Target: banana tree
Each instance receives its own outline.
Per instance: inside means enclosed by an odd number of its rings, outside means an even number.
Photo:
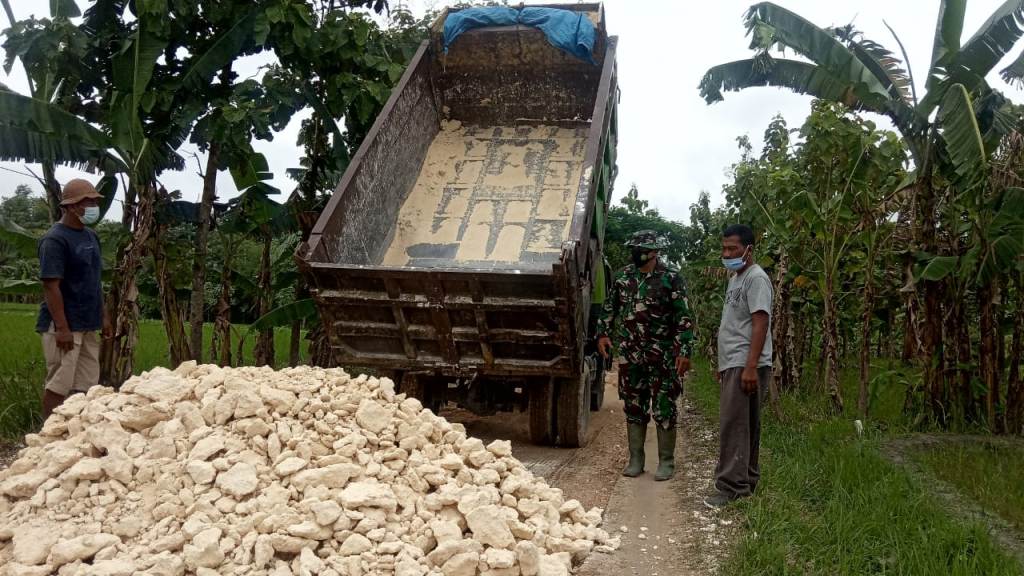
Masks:
[[[123,174],[126,178],[124,223],[134,232],[118,252],[118,264],[106,305],[113,318],[116,336],[106,341],[101,356],[101,381],[117,385],[132,374],[132,359],[138,333],[138,310],[135,278],[154,227],[156,179],[161,170],[183,168],[183,160],[175,151],[181,145],[203,108],[192,96],[237,55],[240,46],[252,35],[255,16],[243,17],[217,38],[206,52],[192,55],[182,62],[174,60],[175,33],[181,33],[161,2],[140,0],[132,4],[136,19],[111,28],[98,20],[102,14],[122,19],[125,2],[96,2],[80,27],[98,51],[117,47],[112,58],[100,65],[107,67],[94,80],[108,81],[91,89],[91,100],[82,102],[81,115],[75,115],[50,102],[0,90],[0,158],[36,162],[52,160],[62,164],[100,166],[114,183],[113,173]],[[66,66],[90,64],[81,60],[69,59]],[[67,53],[57,52],[52,58],[65,58]]]
[[[919,216],[914,223],[916,241],[924,258],[938,257],[938,211],[940,193],[949,193],[949,182],[961,191],[979,184],[992,151],[977,134],[998,136],[1008,130],[1008,106],[992,109],[988,115],[976,115],[975,104],[996,92],[984,80],[1024,34],[1024,0],[1011,0],[1003,3],[968,41],[961,43],[967,0],[940,0],[938,21],[924,94],[919,99],[912,74],[903,68],[906,54],[900,60],[893,52],[855,32],[852,28],[823,29],[800,16],[772,3],[757,3],[747,11],[744,21],[755,57],[710,67],[699,84],[700,93],[709,104],[724,99],[723,91],[736,91],[755,86],[776,86],[888,116],[902,135],[914,163],[916,177],[913,188]],[[927,279],[922,282],[924,306],[922,337],[926,388],[932,413],[943,421],[947,412],[942,333],[943,304],[941,283]],[[1001,72],[1009,81],[1024,77],[1024,54]],[[791,49],[808,61],[773,57],[772,48]]]
[[[280,91],[269,81],[259,82],[251,78],[234,84],[229,68],[225,68],[220,75],[221,90],[215,97],[208,113],[197,121],[190,140],[208,155],[203,177],[204,183],[194,244],[193,269],[193,289],[190,306],[191,345],[194,359],[202,360],[201,348],[204,306],[202,295],[205,287],[208,232],[213,221],[211,211],[216,195],[216,178],[218,171],[229,168],[237,189],[243,190],[269,177],[268,168],[264,157],[255,153],[252,147],[252,139],[271,140],[275,132],[284,128],[293,115],[301,106],[301,98],[293,91]]]
[[[82,16],[74,0],[62,0],[50,2],[51,19],[38,20],[33,17],[22,21],[16,21],[8,0],[2,0],[10,27],[5,32],[6,39],[3,44],[6,55],[4,66],[5,73],[10,75],[15,59],[20,60],[25,71],[30,94],[33,98],[48,101],[60,101],[60,92],[66,93],[75,84],[73,80],[65,77],[52,57],[54,53],[61,51],[77,59],[84,56],[86,43],[84,35],[71,23],[70,18]],[[41,162],[43,176],[39,179],[45,193],[51,221],[58,221],[61,216],[60,204],[61,190],[55,176],[56,158],[49,158]]]
[[[280,193],[277,189],[264,182],[258,182],[244,191],[241,195],[229,203],[229,211],[225,216],[220,228],[223,233],[249,236],[259,240],[261,244],[260,258],[256,286],[256,312],[259,317],[263,317],[270,313],[273,307],[275,287],[272,281],[274,260],[272,250],[274,238],[294,231],[295,227],[294,219],[288,207],[274,201],[269,197]],[[274,365],[275,356],[273,334],[271,327],[258,331],[254,356],[257,365]]]

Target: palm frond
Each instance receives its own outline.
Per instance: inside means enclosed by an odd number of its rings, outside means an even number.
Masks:
[[[1019,88],[1024,86],[1024,52],[1021,52],[1011,64],[1000,71],[1001,78],[1007,83]]]
[[[938,112],[937,120],[950,162],[962,186],[967,189],[984,177],[987,167],[987,157],[982,135],[978,125],[970,95],[962,84],[955,84],[948,89]]]
[[[99,164],[112,171],[126,170],[125,164],[108,151],[114,146],[107,135],[76,116],[50,103],[8,91],[0,90],[0,160],[30,162],[50,162],[69,165],[82,169],[89,169]]]
[[[787,88],[795,92],[842,103],[851,108],[886,113],[884,98],[880,98],[875,94],[859,94],[857,85],[831,75],[822,67],[800,61],[770,58],[763,55],[756,58],[736,61],[715,66],[708,70],[699,85],[701,95],[708,104],[723,100],[722,91],[739,91],[746,88],[760,86],[771,86]]]
[[[1024,33],[1024,0],[1006,0],[990,17],[966,43],[962,46],[947,72],[952,78],[962,82],[972,78],[984,78],[1013,47]]]
[[[960,49],[960,40],[963,30],[964,19],[967,0],[940,0],[938,18],[934,38],[931,64],[926,82],[926,87],[930,93],[933,87],[946,76],[946,68]]]
[[[37,245],[38,239],[26,230],[1,214],[0,215],[0,242],[1,242],[14,249],[21,258],[35,258],[37,255]]]
[[[826,30],[817,26],[795,13],[769,2],[763,2],[751,7],[745,16],[745,24],[752,39],[751,47],[765,52],[773,46],[788,47],[825,69],[831,76],[855,86],[862,99],[872,94],[881,99],[888,99],[890,95],[886,85],[845,46]]]
[[[910,104],[912,83],[907,71],[903,67],[904,63],[890,51],[883,46],[867,38],[851,26],[833,30],[834,34],[841,39],[860,61],[881,81],[893,98]]]

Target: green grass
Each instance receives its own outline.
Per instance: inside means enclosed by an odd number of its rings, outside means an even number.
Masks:
[[[41,395],[45,376],[45,368],[40,340],[34,329],[38,307],[34,305],[0,303],[0,404],[0,438],[18,438],[38,425]],[[139,330],[140,336],[136,350],[134,370],[136,374],[157,366],[169,366],[166,334],[161,321],[141,320]],[[275,354],[277,366],[287,366],[291,331],[287,328],[280,328],[275,331]],[[249,337],[243,348],[244,363],[252,363],[254,338]],[[204,326],[205,349],[208,353],[212,336],[212,324]],[[237,339],[247,330],[247,326],[235,326],[237,332],[233,339],[233,350],[237,349]],[[308,343],[303,339],[302,349],[303,358],[307,357]]]
[[[891,429],[901,428],[901,422],[874,421],[862,439],[856,436],[851,417],[829,416],[823,392],[812,396],[786,395],[782,401],[786,422],[778,422],[764,410],[765,422],[762,437],[762,479],[755,497],[738,505],[749,524],[720,571],[731,576],[789,574],[842,575],[1020,575],[1020,566],[1000,550],[983,528],[954,517],[917,485],[908,472],[883,457],[878,449]],[[703,412],[716,419],[719,388],[706,366],[701,366],[691,388]],[[893,415],[891,404],[903,395],[881,395],[876,407],[878,415]],[[851,390],[846,395],[850,415],[855,412]]]
[[[1024,531],[1024,444],[978,443],[955,442],[941,445],[921,445],[912,453],[912,457],[923,465],[938,478],[956,487],[959,492],[968,496],[986,509],[994,512],[1020,531]]]

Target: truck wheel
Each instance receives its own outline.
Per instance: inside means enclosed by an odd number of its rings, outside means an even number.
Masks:
[[[433,411],[435,415],[439,414],[441,406],[440,398],[437,398],[432,389],[432,383],[423,378],[419,377],[414,373],[407,372],[402,375],[399,391],[410,397],[418,399],[424,407]]]
[[[602,359],[598,359],[596,365],[596,372],[590,387],[590,411],[599,411],[603,403],[605,388],[605,374],[604,363]]]
[[[559,379],[558,385],[558,402],[556,410],[556,422],[558,430],[557,445],[565,447],[583,447],[587,441],[587,430],[589,422],[591,400],[590,385],[594,375],[587,362],[583,372],[578,378]]]
[[[555,438],[554,419],[555,400],[554,395],[555,386],[551,379],[545,378],[532,383],[529,388],[529,427],[531,442],[540,445],[549,445],[553,443]]]

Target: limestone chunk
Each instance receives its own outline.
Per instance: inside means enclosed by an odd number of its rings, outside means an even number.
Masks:
[[[487,450],[498,458],[511,456],[512,450],[511,442],[506,440],[495,440],[486,446]]]
[[[311,505],[311,511],[314,513],[316,522],[322,526],[329,526],[334,524],[342,514],[342,509],[335,501],[324,501],[315,503]]]
[[[199,485],[203,485],[212,483],[216,476],[216,471],[212,463],[202,460],[190,460],[186,465],[186,471],[195,483]]]
[[[225,556],[219,545],[222,533],[221,529],[217,527],[212,527],[198,533],[192,540],[191,544],[184,546],[184,557],[186,565],[193,569],[200,567],[211,568],[216,568],[224,562]]]
[[[569,569],[566,564],[565,560],[557,555],[551,555],[545,554],[540,557],[539,568],[536,576],[569,576]]]
[[[212,456],[224,450],[225,446],[223,437],[219,435],[212,435],[199,440],[193,447],[189,454],[189,460],[207,460]]]
[[[467,552],[453,555],[442,567],[443,576],[473,576],[477,574],[477,568],[480,560],[479,555],[475,552]]]
[[[482,544],[498,548],[512,548],[515,544],[515,539],[498,507],[493,505],[479,507],[467,514],[466,519],[469,529],[473,534],[473,538]]]
[[[55,526],[47,523],[19,528],[13,535],[13,558],[15,562],[26,565],[40,565],[45,563],[51,549],[59,537],[59,532]]]
[[[277,475],[281,477],[289,476],[303,469],[308,465],[308,461],[299,457],[288,457],[275,466],[274,470]]]
[[[393,510],[397,507],[397,500],[391,488],[384,484],[365,482],[355,482],[348,485],[340,494],[340,499],[343,506],[349,510],[365,507],[376,507]]]
[[[50,551],[47,563],[54,567],[59,567],[74,561],[89,559],[103,548],[120,543],[120,538],[112,534],[98,533],[100,534],[87,534],[68,539],[60,540],[54,544]]]
[[[188,396],[192,390],[192,386],[185,380],[168,376],[163,377],[147,379],[137,383],[131,391],[135,394],[143,397],[155,402],[164,402],[172,404]]]
[[[9,477],[0,484],[0,491],[3,495],[15,498],[27,498],[32,496],[40,485],[50,477],[44,470],[33,470],[33,471]]]
[[[256,470],[253,465],[243,462],[238,462],[228,470],[218,475],[216,484],[220,489],[229,494],[236,497],[240,497],[245,496],[253,492],[258,486],[258,479]]]
[[[516,544],[515,552],[522,576],[537,576],[540,568],[540,553],[536,545],[530,541],[521,541]]]
[[[357,423],[364,428],[376,434],[379,433],[389,426],[391,419],[391,412],[375,401],[368,398],[364,398],[359,405],[355,415]]]
[[[298,572],[299,576],[308,576],[320,574],[325,569],[325,564],[310,548],[304,548],[300,554],[298,565]]]
[[[430,523],[430,527],[437,542],[441,543],[449,541],[457,541],[463,538],[462,530],[457,523],[451,521],[435,520]]]
[[[338,551],[341,556],[351,556],[361,554],[368,551],[372,548],[372,544],[370,540],[361,534],[352,534],[344,540]]]
[[[494,548],[488,548],[484,553],[482,557],[483,561],[487,563],[490,568],[510,568],[516,563],[516,553],[510,550],[506,550]]]

